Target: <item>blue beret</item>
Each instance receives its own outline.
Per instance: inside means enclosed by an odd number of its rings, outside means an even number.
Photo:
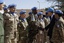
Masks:
[[[38,15],[43,15],[43,13],[42,12],[38,12],[37,15],[40,16]]]
[[[6,10],[9,8],[5,7],[2,9]]]
[[[27,11],[23,10],[19,13],[21,14],[25,14],[26,12]]]
[[[10,8],[16,7],[16,5],[15,4],[11,4],[7,7]]]
[[[0,0],[0,4],[3,4],[4,1],[2,0]]]
[[[32,10],[37,10],[37,7],[33,7]]]
[[[46,11],[46,14],[48,14],[48,11]]]
[[[56,10],[55,13],[59,15],[63,15],[63,12],[60,10]]]
[[[48,8],[47,12],[54,12],[54,9],[52,8]]]
[[[31,13],[33,12],[29,12],[29,15],[33,14]]]

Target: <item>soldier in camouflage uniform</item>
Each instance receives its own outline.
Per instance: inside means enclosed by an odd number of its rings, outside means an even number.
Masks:
[[[5,21],[4,17],[5,19],[5,14],[8,13],[8,8],[6,7],[4,7],[4,12],[3,16],[4,22],[4,43],[5,43],[6,38],[7,40],[6,36],[5,25]]]
[[[44,17],[45,27],[49,25],[50,23],[50,19],[48,13],[48,11],[46,11],[46,16]],[[47,35],[48,31],[49,30],[45,31],[47,30],[44,30],[44,35],[45,39],[44,37],[45,42],[50,41],[48,39],[49,37]]]
[[[31,9],[32,11],[31,21],[37,21],[37,7],[34,7]]]
[[[20,13],[19,21],[18,25],[18,29],[19,37],[18,43],[27,43],[27,36],[28,38],[27,28],[28,24],[26,20],[26,11],[22,10]]]
[[[0,0],[0,43],[4,43],[4,32],[3,21],[3,12],[4,14],[3,5],[3,0]]]
[[[46,12],[46,16],[44,17],[45,25],[46,26],[50,24],[50,20],[47,10]]]
[[[36,35],[38,32],[36,24],[37,18],[37,9],[38,8],[34,7],[30,10],[32,10],[31,15],[31,16],[28,28],[28,39],[29,37],[28,43],[32,43],[35,42]]]
[[[4,14],[3,17],[4,15],[4,23],[5,35],[5,43],[17,43],[17,36],[16,38],[17,34],[17,26],[18,20],[18,16],[15,12],[16,7],[15,9],[16,5],[14,4],[12,4],[8,6],[9,10],[9,12]]]
[[[37,23],[36,23],[39,28],[38,29],[39,32],[38,33],[36,36],[36,40],[37,42],[35,43],[44,43],[44,30],[45,26],[44,19],[42,19],[43,15],[43,13],[41,12],[39,12],[37,13],[38,17]]]
[[[55,16],[56,20],[53,30],[52,39],[50,40],[54,43],[64,43],[64,23],[63,25],[64,20],[63,22],[61,18],[63,17],[61,17],[63,13],[61,10],[56,10],[55,12]]]

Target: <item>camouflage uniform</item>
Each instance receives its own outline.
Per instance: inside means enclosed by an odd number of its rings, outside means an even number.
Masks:
[[[50,25],[50,18],[48,17],[44,17],[45,25],[46,27],[49,23]]]
[[[4,16],[4,24],[5,36],[5,40],[4,38],[5,42],[6,43],[17,43],[17,29],[18,17],[19,16],[14,13],[14,16],[9,12],[10,13],[6,13],[2,16]]]
[[[45,27],[49,25],[50,23],[50,18],[48,17],[44,17]],[[44,43],[45,42],[49,41],[49,39],[47,35],[48,31],[49,30],[45,31],[47,30],[44,30],[44,41],[45,39]]]
[[[54,27],[52,37],[51,41],[54,43],[60,43],[64,42],[64,34],[63,36],[64,32],[63,34],[64,29],[64,25],[62,20],[60,18],[60,20],[56,22]]]
[[[36,36],[36,42],[39,43],[44,43],[44,31],[40,30],[42,28],[42,29],[46,27],[45,26],[44,19],[39,19],[41,20],[38,19],[37,23],[38,27],[42,27],[40,28],[38,28],[39,31],[37,35]]]
[[[28,30],[28,36],[29,40],[28,43],[33,43],[34,42],[35,43],[36,41],[35,42],[36,38],[36,33],[37,35],[38,31],[36,24],[37,18],[37,14],[32,14],[32,15],[29,20],[31,21],[27,23],[29,23]]]
[[[35,21],[31,21],[28,26],[28,43],[31,43],[35,42],[33,43],[37,42],[35,41],[36,39],[36,35],[38,32],[38,28],[36,24],[35,25],[36,22]]]
[[[18,29],[19,37],[18,43],[27,43],[27,36],[28,38],[27,29],[28,24],[25,18],[23,22],[20,18],[18,25]]]

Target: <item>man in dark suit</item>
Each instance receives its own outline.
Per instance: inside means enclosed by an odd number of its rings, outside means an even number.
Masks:
[[[49,31],[47,32],[49,33],[47,33],[49,37],[50,43],[53,43],[51,41],[52,33],[55,22],[55,18],[53,14],[54,11],[53,8],[50,8],[46,11],[48,11],[48,14],[50,18],[50,24],[44,28]]]
[[[64,10],[63,12],[63,16],[62,16],[64,20]]]

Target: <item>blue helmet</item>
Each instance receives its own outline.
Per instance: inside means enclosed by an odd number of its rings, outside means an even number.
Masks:
[[[31,13],[33,12],[29,12],[29,15],[33,14]]]
[[[15,4],[11,4],[7,7],[10,8],[16,7],[16,5]]]
[[[48,8],[47,12],[54,12],[54,9],[52,8]]]
[[[4,0],[0,0],[0,4],[3,4]]]
[[[20,12],[20,15],[27,13],[25,12],[27,11],[23,10]]]
[[[63,12],[60,10],[56,10],[55,13],[59,15],[63,15]]]
[[[38,15],[43,15],[43,13],[42,12],[38,12],[37,15],[40,16]]]
[[[33,7],[32,10],[37,10],[37,7]]]

